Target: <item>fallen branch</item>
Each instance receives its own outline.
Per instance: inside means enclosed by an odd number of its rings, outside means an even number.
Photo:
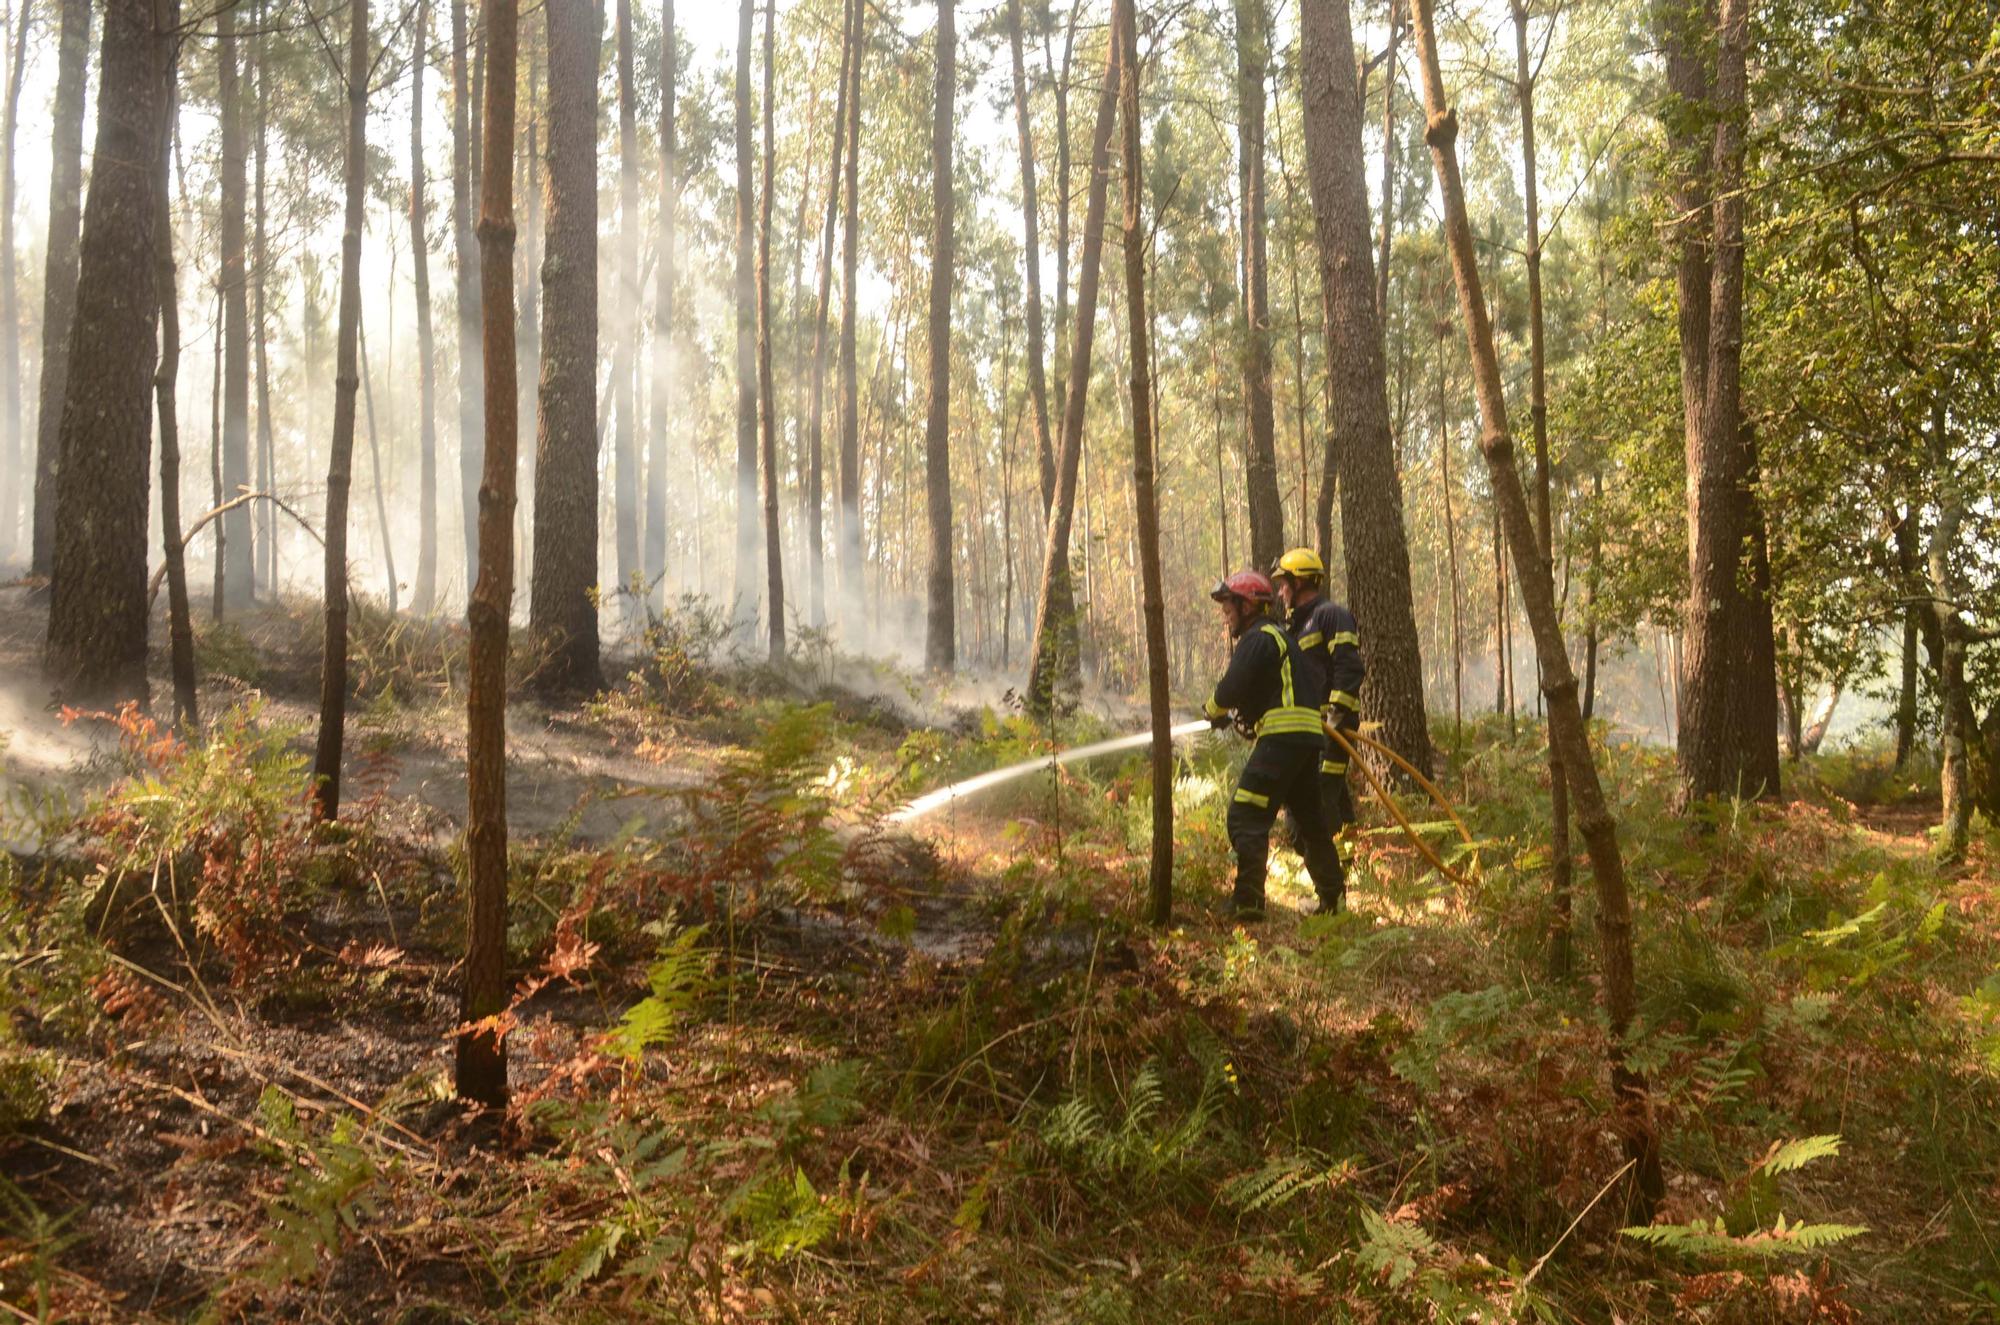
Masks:
[[[212,508],[196,520],[184,533],[181,540],[181,550],[185,550],[204,527],[231,510],[255,500],[266,500],[293,518],[316,541],[324,545],[324,538],[298,511],[277,495],[267,492],[245,492]],[[149,606],[156,599],[166,573],[164,562],[150,577],[147,596]]]

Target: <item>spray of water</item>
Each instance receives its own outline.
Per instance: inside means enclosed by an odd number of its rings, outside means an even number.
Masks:
[[[907,823],[925,816],[958,800],[1041,770],[1148,746],[1153,738],[1150,730],[1092,743],[1048,756],[1041,756],[971,777],[916,798],[887,817],[889,823]],[[1178,739],[1209,731],[1212,725],[1204,718],[1177,725],[1170,729],[1170,737]]]

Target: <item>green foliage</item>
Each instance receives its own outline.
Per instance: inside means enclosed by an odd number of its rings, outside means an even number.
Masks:
[[[1219,1092],[1225,1076],[1221,1066],[1208,1072],[1194,1101],[1176,1117],[1170,1114],[1159,1066],[1148,1063],[1134,1076],[1116,1110],[1108,1114],[1086,1094],[1072,1094],[1049,1111],[1038,1128],[1041,1142],[1075,1175],[1118,1180],[1142,1186],[1179,1172],[1198,1160],[1199,1145],[1219,1105]]]
[[[1862,1225],[1789,1221],[1780,1209],[1767,1225],[1765,1211],[1776,1208],[1776,1175],[1795,1171],[1817,1160],[1840,1154],[1841,1140],[1837,1135],[1818,1135],[1775,1144],[1745,1177],[1729,1210],[1708,1220],[1696,1219],[1678,1224],[1660,1224],[1622,1229],[1623,1235],[1656,1248],[1700,1260],[1731,1262],[1808,1256],[1870,1231]]]
[[[259,1102],[259,1117],[271,1156],[285,1162],[287,1174],[283,1191],[267,1204],[265,1250],[254,1276],[269,1284],[300,1283],[315,1277],[337,1256],[344,1244],[378,1208],[378,1187],[385,1175],[364,1130],[349,1114],[339,1114],[324,1135],[316,1135],[298,1116],[289,1096],[275,1086],[266,1088]]]
[[[1365,1268],[1384,1277],[1392,1288],[1401,1287],[1437,1256],[1440,1249],[1437,1240],[1414,1222],[1393,1221],[1372,1209],[1364,1207],[1360,1212],[1363,1234],[1356,1256]]]
[[[731,1248],[733,1254],[746,1260],[759,1257],[777,1261],[818,1246],[834,1234],[860,1208],[857,1199],[848,1192],[849,1178],[843,1166],[839,1191],[822,1195],[802,1168],[794,1166],[787,1172],[781,1168],[740,1191],[730,1203],[727,1211],[742,1239]]]
[[[1440,1062],[1453,1046],[1472,1036],[1487,1037],[1515,1008],[1517,995],[1507,988],[1496,986],[1476,991],[1447,993],[1434,1001],[1419,1028],[1391,1059],[1391,1066],[1399,1076],[1428,1091],[1440,1087]]]
[[[1258,1168],[1232,1177],[1221,1189],[1221,1200],[1245,1215],[1283,1208],[1302,1196],[1315,1191],[1337,1189],[1353,1177],[1356,1167],[1350,1159],[1329,1163],[1324,1155],[1308,1150],[1273,1156]]]
[[[1799,963],[1809,984],[1815,988],[1861,988],[1906,965],[1935,941],[1946,924],[1946,902],[1886,872],[1877,875],[1864,895],[1865,909],[1844,917],[1836,913],[1825,926],[1809,930],[1776,948],[1773,955]]]
[[[650,993],[626,1011],[607,1039],[612,1052],[630,1061],[638,1061],[648,1049],[668,1044],[711,987],[712,956],[696,947],[705,929],[704,925],[678,930],[668,928],[661,939],[658,955],[646,974]]]

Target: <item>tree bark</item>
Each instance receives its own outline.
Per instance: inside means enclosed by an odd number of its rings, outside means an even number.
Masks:
[[[662,0],[659,139],[660,149],[660,232],[656,268],[656,302],[652,344],[651,401],[648,440],[644,567],[650,594],[663,595],[667,560],[666,519],[667,443],[674,393],[672,348],[676,282],[675,253],[678,200],[677,124],[676,120],[677,38],[673,0]]]
[[[386,485],[372,387],[372,373],[367,352],[364,316],[357,328],[360,376],[373,490],[377,513],[378,539],[384,565],[388,611],[393,618],[399,612],[399,581],[395,563],[395,547],[387,512]]]
[[[158,170],[154,184],[156,210],[154,234],[160,353],[154,379],[160,443],[161,502],[163,549],[169,601],[170,652],[175,721],[184,738],[192,739],[199,728],[198,691],[180,509],[179,451],[176,391],[180,352],[177,283],[169,189],[173,116],[177,105],[174,68],[170,61],[166,70],[168,114],[161,125]]]
[[[1544,664],[1542,682],[1552,737],[1561,745],[1596,883],[1602,954],[1602,994],[1610,1037],[1611,1071],[1619,1128],[1634,1169],[1644,1218],[1665,1194],[1647,1083],[1625,1063],[1625,1052],[1636,1003],[1632,953],[1630,903],[1616,825],[1608,810],[1578,704],[1577,684],[1561,639],[1552,576],[1540,553],[1535,528],[1516,463],[1492,329],[1483,295],[1455,149],[1456,115],[1446,103],[1429,0],[1412,0],[1412,31],[1421,62],[1429,144],[1443,206],[1447,243],[1466,332],[1482,424],[1480,445],[1498,501],[1526,610]]]
[[[47,671],[68,702],[147,700],[146,538],[152,378],[155,370],[157,184],[155,152],[169,120],[168,75],[173,60],[178,9],[172,0],[110,0],[106,8],[94,163],[82,220],[76,310],[69,355],[92,370],[66,379],[59,443]]]
[[[1383,741],[1427,775],[1432,768],[1400,482],[1388,415],[1385,353],[1372,273],[1370,220],[1361,143],[1362,107],[1346,10],[1321,0],[1312,0],[1302,11],[1302,63],[1305,137],[1328,325],[1328,364],[1331,377],[1331,432],[1340,470],[1338,483],[1349,605],[1357,618],[1368,671],[1362,694],[1365,709],[1381,719]]]
[[[517,15],[515,0],[498,0],[488,6],[486,25],[492,70],[484,88],[485,149],[489,157],[482,170],[480,227],[483,376],[490,389],[484,396],[485,439],[478,519],[479,574],[469,602],[467,733],[467,853],[470,906],[461,1023],[467,1025],[500,1012],[506,1004],[507,848],[505,737],[506,664],[513,581],[513,507],[515,502],[518,435],[513,277],[512,148],[515,120]],[[507,1048],[503,1036],[462,1030],[456,1043],[455,1090],[460,1097],[490,1107],[504,1106],[507,1096]]]
[[[1389,0],[1389,35],[1384,61],[1384,101],[1382,121],[1383,152],[1382,169],[1382,221],[1376,275],[1376,306],[1378,323],[1386,327],[1390,265],[1393,251],[1395,160],[1397,145],[1395,130],[1394,95],[1399,76],[1397,57],[1401,28],[1400,6],[1396,0]]]
[[[272,418],[268,342],[268,292],[269,265],[267,175],[269,124],[269,35],[265,25],[267,7],[259,0],[257,15],[255,129],[254,147],[252,260],[254,272],[254,299],[252,332],[257,410],[257,447],[260,490],[274,493],[279,489],[275,471],[275,438]],[[276,509],[265,503],[259,572],[273,602],[279,595]]]
[[[58,68],[52,120],[51,167],[43,296],[42,341],[31,561],[31,575],[50,575],[55,538],[55,493],[72,326],[77,302],[78,247],[81,213],[81,160],[93,0],[62,0]]]
[[[360,255],[365,215],[367,87],[369,33],[367,0],[351,0],[349,50],[345,74],[348,115],[344,169],[345,208],[337,337],[335,395],[323,531],[325,540],[324,630],[319,726],[314,765],[315,793],[320,814],[329,821],[338,817],[346,697],[348,592],[347,548],[353,448],[359,385]]]
[[[832,258],[847,137],[847,106],[852,65],[859,55],[854,48],[854,7],[861,0],[843,0],[841,58],[827,194],[818,265],[810,387],[806,508],[808,531],[810,622],[817,627],[826,621],[824,574],[824,414],[827,360],[827,340],[831,311]]]
[[[1895,765],[1899,770],[1905,765],[1914,748],[1917,720],[1918,644],[1922,607],[1915,601],[1920,580],[1915,522],[1915,508],[1913,504],[1896,517],[1893,538],[1898,560],[1903,595],[1912,600],[1904,610],[1900,679],[1895,721],[1896,734]]]
[[[1687,252],[1702,241],[1698,222],[1683,226],[1678,274],[1684,409],[1686,417],[1690,584],[1679,717],[1679,762],[1684,795],[1694,797],[1776,794],[1779,784],[1775,661],[1769,595],[1742,563],[1746,547],[1761,537],[1762,517],[1753,481],[1756,464],[1754,435],[1743,424],[1740,394],[1744,253],[1743,163],[1746,102],[1747,0],[1722,0],[1718,18],[1714,82],[1706,88],[1683,29],[1668,44],[1669,87],[1684,97],[1705,89],[1715,124],[1707,176],[1691,171],[1675,198],[1683,216],[1704,214],[1685,205],[1701,197],[1710,226],[1708,254]]]
[[[1079,263],[1074,333],[1071,338],[1068,377],[1079,389],[1063,392],[1063,429],[1057,461],[1057,484],[1048,519],[1039,588],[1036,635],[1030,657],[1026,703],[1029,713],[1044,720],[1056,710],[1058,682],[1078,675],[1078,659],[1056,612],[1055,595],[1059,567],[1065,565],[1074,515],[1101,264],[1110,163],[1109,150],[1120,84],[1122,57],[1115,31],[1108,49],[1092,135],[1082,254]]]
[[[19,104],[32,11],[31,0],[17,0],[13,31],[13,46],[4,110],[0,115],[0,412],[0,501],[0,550],[10,554],[17,548],[22,516],[30,504],[23,480],[21,407],[20,324],[17,273],[15,210],[17,193],[15,162]]]
[[[956,70],[955,0],[938,0],[932,142],[933,222],[928,338],[928,403],[925,436],[926,481],[930,561],[927,590],[926,666],[933,673],[951,673],[956,663],[954,546],[950,459],[950,334],[955,255],[953,153],[952,135]]]
[[[859,141],[866,4],[855,0],[852,19],[853,60],[849,73],[846,140],[855,146],[846,158],[843,205],[842,307],[838,370],[840,410],[840,461],[837,525],[841,578],[843,625],[853,630],[862,623],[862,567],[863,549],[860,503],[859,401],[856,357],[857,309]]]
[[[535,469],[530,627],[546,657],[536,682],[547,693],[573,693],[602,687],[597,608],[592,598],[598,584],[598,438],[596,413],[598,330],[596,145],[601,13],[593,0],[551,0],[546,4],[548,128],[546,218],[541,282],[543,319],[540,353],[539,424]]]
[[[759,552],[757,530],[759,424],[757,362],[756,233],[751,112],[750,70],[754,20],[754,0],[740,0],[735,85],[736,221],[735,332],[737,400],[736,419],[736,530],[731,620],[745,629],[754,624],[758,604],[754,573]]]
[[[617,254],[617,295],[613,311],[618,336],[613,348],[612,389],[616,419],[614,438],[615,478],[615,537],[618,589],[622,595],[642,573],[640,542],[640,485],[636,412],[639,325],[642,302],[639,269],[639,234],[640,226],[635,78],[631,0],[616,0],[619,137],[619,232]],[[622,597],[620,601],[628,614],[637,605]]]
[[[1267,21],[1263,0],[1235,0],[1239,153],[1244,326],[1243,365],[1248,422],[1246,441],[1246,480],[1253,566],[1269,569],[1284,551],[1283,509],[1277,477],[1269,315],[1265,180],[1265,76],[1268,53]]]
[[[420,615],[429,615],[435,608],[437,573],[437,493],[435,413],[436,395],[434,335],[431,316],[425,169],[423,159],[423,72],[428,59],[430,12],[428,0],[419,0],[413,44],[411,83],[411,169],[410,216],[419,362],[419,547],[412,608]]]
[[[770,298],[770,232],[775,170],[774,129],[775,0],[767,0],[763,44],[763,82],[760,112],[762,139],[762,174],[760,183],[755,276],[756,283],[757,387],[759,411],[768,644],[768,660],[775,665],[783,662],[786,649],[784,590],[776,440],[778,403],[773,385]]]
[[[1145,238],[1142,227],[1143,169],[1140,138],[1135,0],[1115,0],[1112,38],[1121,44],[1122,73],[1119,117],[1123,133],[1123,248],[1130,344],[1130,388],[1133,447],[1133,499],[1140,565],[1152,743],[1150,753],[1152,828],[1149,891],[1151,923],[1162,930],[1171,924],[1174,847],[1172,723],[1155,472],[1150,355],[1150,326],[1146,305]]]
[[[457,387],[460,495],[466,589],[469,596],[478,563],[477,520],[481,471],[483,467],[481,325],[479,259],[473,234],[472,199],[476,189],[472,177],[479,110],[468,95],[468,48],[477,37],[468,31],[466,0],[452,0],[452,216],[458,359]]]
[[[1513,0],[1512,9],[1516,38],[1516,85],[1522,132],[1530,345],[1530,404],[1535,454],[1536,507],[1540,556],[1553,583],[1551,476],[1548,450],[1545,329],[1541,271],[1542,261],[1534,116],[1535,72],[1530,64],[1527,0]],[[1574,964],[1571,940],[1572,870],[1567,788],[1560,751],[1552,737],[1546,745],[1551,794],[1551,915],[1546,966],[1552,977],[1566,976]]]
[[[247,252],[247,157],[233,8],[223,8],[217,13],[221,155],[220,170],[220,274],[223,302],[222,500],[229,500],[249,487],[249,371]],[[255,554],[251,508],[244,506],[225,514],[223,596],[230,606],[242,606],[255,599]]]

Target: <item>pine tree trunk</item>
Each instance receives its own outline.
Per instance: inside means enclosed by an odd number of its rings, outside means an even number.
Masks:
[[[1274,410],[1271,391],[1272,354],[1270,345],[1264,151],[1265,81],[1268,38],[1264,0],[1235,0],[1240,192],[1243,202],[1241,218],[1244,334],[1243,359],[1245,399],[1247,403],[1246,473],[1252,565],[1267,570],[1285,550],[1282,505],[1277,478]]]
[[[1150,753],[1152,820],[1149,902],[1150,922],[1161,929],[1171,924],[1174,847],[1172,726],[1155,471],[1150,370],[1150,325],[1146,309],[1145,237],[1142,228],[1143,169],[1140,138],[1135,0],[1115,0],[1111,39],[1119,44],[1122,67],[1119,117],[1123,132],[1123,250],[1130,342],[1130,387],[1133,446],[1133,503],[1139,555],[1152,742]]]
[[[247,158],[237,40],[232,9],[226,7],[217,13],[221,147],[220,180],[220,275],[223,299],[222,501],[231,500],[245,490],[249,482],[249,373],[247,250]],[[223,597],[230,606],[247,605],[256,596],[252,510],[245,504],[223,515],[226,564],[223,573]]]
[[[148,471],[152,380],[155,368],[157,182],[154,156],[170,116],[168,90],[179,10],[170,0],[110,0],[106,7],[94,164],[83,214],[72,357],[92,370],[67,378],[60,432],[46,669],[68,703],[146,699]]]
[[[55,537],[56,474],[70,351],[71,329],[76,309],[82,173],[81,160],[93,2],[89,0],[62,0],[57,77],[52,120],[51,167],[44,275],[40,381],[33,515],[31,575],[50,575]]]
[[[1340,468],[1338,484],[1346,578],[1367,664],[1363,707],[1382,721],[1382,740],[1427,775],[1432,768],[1400,482],[1388,414],[1385,354],[1372,269],[1371,226],[1361,143],[1363,113],[1346,10],[1316,2],[1302,10],[1302,68],[1306,149],[1328,324],[1328,363],[1331,376],[1331,433]]]
[[[19,105],[32,15],[31,0],[17,0],[4,113],[0,113],[0,551],[11,555],[17,547],[24,511],[32,522],[22,460],[21,379],[15,212],[17,195],[15,161]]]
[[[257,405],[257,447],[261,490],[276,493],[278,486],[275,470],[275,441],[272,417],[268,344],[268,307],[267,284],[269,272],[268,213],[266,184],[269,117],[269,37],[264,25],[268,9],[260,0],[257,11],[256,82],[253,194],[253,229],[254,299],[252,337]],[[277,511],[271,503],[262,503],[263,533],[258,545],[263,556],[259,572],[272,600],[278,598]]]
[[[956,664],[954,547],[950,459],[950,333],[955,254],[953,155],[953,123],[956,68],[955,0],[939,0],[936,40],[932,148],[933,186],[933,223],[928,340],[928,403],[925,433],[926,480],[930,561],[927,590],[926,666],[933,673],[951,673]]]
[[[518,327],[516,343],[517,425],[531,431],[527,442],[517,441],[522,469],[517,485],[526,498],[515,507],[517,574],[533,590],[537,574],[536,546],[526,525],[537,520],[541,373],[544,354],[542,319],[549,295],[542,281],[548,236],[543,210],[545,201],[543,121],[544,114],[542,48],[532,27],[527,34],[525,91],[528,101],[524,148],[516,144],[516,187],[523,199],[521,230],[514,250]]]
[[[863,612],[862,583],[863,542],[860,509],[861,480],[859,438],[860,403],[856,359],[859,222],[858,202],[862,77],[866,48],[864,40],[867,5],[856,0],[852,20],[853,56],[847,102],[847,141],[855,147],[846,157],[843,205],[842,307],[839,351],[840,453],[837,535],[839,547],[842,598],[841,621],[858,636]]]
[[[663,0],[661,25],[660,114],[658,135],[660,147],[660,230],[656,269],[656,300],[652,339],[651,402],[648,437],[644,566],[650,596],[663,596],[667,562],[666,509],[668,428],[674,394],[672,350],[676,276],[675,257],[678,180],[676,103],[677,93],[677,37],[673,0]]]
[[[418,562],[413,593],[413,611],[426,616],[435,610],[437,575],[437,517],[435,344],[431,317],[425,170],[423,159],[422,125],[424,112],[423,72],[428,59],[430,12],[428,0],[418,0],[411,77],[411,175],[410,216],[419,362],[419,537]]]
[[[1397,56],[1402,23],[1398,0],[1389,0],[1389,35],[1384,63],[1384,101],[1381,132],[1383,141],[1382,180],[1382,223],[1376,274],[1376,306],[1378,323],[1387,327],[1387,304],[1395,215],[1394,204],[1395,162],[1398,145],[1395,132],[1394,95],[1400,74]]]
[[[1578,688],[1562,641],[1552,577],[1543,559],[1516,461],[1490,319],[1483,296],[1455,148],[1457,117],[1445,101],[1430,0],[1412,0],[1412,32],[1421,62],[1429,144],[1443,206],[1447,244],[1465,326],[1482,426],[1480,440],[1540,657],[1552,739],[1559,743],[1578,809],[1578,826],[1587,846],[1597,887],[1598,923],[1602,944],[1602,994],[1610,1036],[1611,1072],[1618,1126],[1635,1169],[1642,1223],[1665,1194],[1647,1081],[1626,1064],[1625,1053],[1636,1005],[1629,894],[1615,824],[1606,803],[1578,703]]]
[[[1761,537],[1762,518],[1753,480],[1756,464],[1754,435],[1744,425],[1740,394],[1743,307],[1744,201],[1742,190],[1747,78],[1748,0],[1721,0],[1713,82],[1705,91],[1715,130],[1707,174],[1677,194],[1677,204],[1698,190],[1706,195],[1708,254],[1688,254],[1704,237],[1697,224],[1683,226],[1680,270],[1683,395],[1687,418],[1690,585],[1679,718],[1679,761],[1684,794],[1693,797],[1776,794],[1779,784],[1775,659],[1768,594],[1742,564],[1745,548]],[[1667,50],[1670,87],[1685,96],[1700,88],[1701,76],[1686,69],[1700,60],[1679,37]],[[1706,295],[1696,287],[1706,274]]]
[[[473,234],[472,201],[476,190],[472,177],[479,108],[468,94],[468,48],[476,36],[468,30],[466,0],[452,0],[452,217],[458,360],[457,388],[460,490],[466,590],[469,595],[478,564],[477,522],[480,478],[483,465],[481,326],[479,258]]]
[[[1904,608],[1900,677],[1895,722],[1896,737],[1895,765],[1900,771],[1914,749],[1918,711],[1918,665],[1917,652],[1922,608],[1916,601],[1920,591],[1914,506],[1895,516],[1894,540],[1901,577],[1900,588],[1903,596],[1912,601]]]
[[[758,524],[759,415],[758,411],[756,233],[750,72],[755,0],[740,0],[735,85],[736,223],[735,320],[736,414],[736,527],[731,619],[740,629],[753,626],[757,613],[756,565],[759,555]]]
[[[597,609],[591,598],[598,584],[599,507],[596,378],[598,333],[596,144],[601,15],[593,0],[547,0],[548,190],[541,283],[544,324],[541,329],[538,445],[535,465],[530,626],[546,658],[536,682],[547,693],[572,693],[602,687]]]
[[[153,241],[156,253],[155,288],[158,305],[160,355],[154,379],[160,446],[162,540],[169,601],[170,649],[175,721],[184,738],[192,739],[199,728],[198,691],[180,509],[179,449],[176,393],[180,351],[177,280],[170,204],[171,126],[178,105],[172,62],[167,67],[169,113],[162,124],[154,188],[156,209]]]
[[[859,57],[854,47],[854,7],[861,0],[843,0],[841,57],[826,203],[817,270],[817,291],[809,390],[807,499],[810,623],[817,628],[826,622],[824,572],[824,412],[827,363],[827,340],[831,310],[832,257],[847,136],[847,103],[853,62]]]
[[[1057,459],[1057,484],[1048,519],[1039,590],[1036,634],[1030,658],[1026,703],[1030,714],[1045,720],[1056,710],[1058,682],[1078,674],[1075,651],[1066,652],[1065,632],[1054,602],[1059,567],[1066,564],[1077,491],[1087,390],[1080,388],[1064,394],[1061,444]],[[1078,274],[1075,328],[1070,347],[1069,381],[1087,385],[1090,369],[1104,233],[1110,163],[1109,150],[1120,83],[1122,56],[1115,41],[1108,49],[1092,135],[1083,245]]]
[[[487,160],[482,170],[480,224],[483,379],[491,388],[484,396],[483,476],[479,493],[478,578],[469,600],[466,849],[470,903],[461,1022],[469,1024],[502,1011],[506,1003],[507,847],[505,740],[506,666],[513,581],[513,509],[516,492],[518,430],[512,248],[514,243],[511,154],[515,121],[517,13],[513,0],[488,5],[486,27],[493,75],[486,81],[484,111]],[[507,1097],[507,1046],[500,1035],[469,1032],[457,1037],[454,1087],[459,1097],[490,1107],[503,1106]]]
[[[357,328],[360,373],[373,491],[378,520],[378,544],[381,550],[386,582],[386,597],[389,614],[393,617],[399,612],[399,582],[395,562],[395,549],[387,512],[385,481],[372,387],[372,374],[367,351],[364,316]]]
[[[760,443],[769,662],[782,663],[785,655],[784,592],[776,440],[778,402],[773,389],[770,298],[770,234],[774,181],[774,56],[775,0],[767,0],[763,44],[763,85],[761,101],[762,163],[755,272],[756,284],[757,381],[760,406]]]
[[[640,316],[639,235],[640,226],[635,78],[631,0],[616,0],[619,125],[619,230],[617,256],[617,294],[612,311],[617,331],[612,372],[616,420],[614,436],[615,478],[615,537],[618,591],[624,592],[642,572],[640,544],[640,486],[636,408]],[[620,597],[625,615],[638,605]]]
[[[335,393],[323,531],[325,544],[324,627],[319,726],[314,765],[316,799],[321,816],[329,820],[338,818],[347,682],[347,627],[349,595],[347,553],[352,464],[359,385],[360,253],[365,220],[367,76],[369,66],[368,0],[351,0],[349,50],[346,71],[348,114],[344,168],[345,208],[337,337]]]

